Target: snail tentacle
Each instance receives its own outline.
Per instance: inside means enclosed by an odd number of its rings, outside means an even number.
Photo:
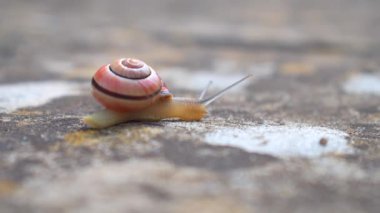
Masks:
[[[198,100],[202,100],[204,97],[207,91],[211,85],[212,83],[212,81],[209,81],[205,88],[203,89],[198,99]]]
[[[252,76],[251,73],[243,78],[237,81],[225,88],[213,95],[207,98],[200,100],[199,99],[199,103],[204,105],[206,106],[210,104],[219,98],[223,95],[228,91],[234,87],[248,78]]]

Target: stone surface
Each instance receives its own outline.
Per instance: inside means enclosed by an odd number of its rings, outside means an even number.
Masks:
[[[228,1],[206,0],[183,1],[161,0],[62,1],[54,0],[17,1],[5,0],[0,3],[0,212],[267,212],[380,212],[380,97],[379,93],[380,57],[380,12],[380,2],[373,0],[335,0],[305,1],[301,0],[237,1],[232,4]],[[167,83],[170,90],[177,96],[197,97],[210,79],[214,81],[207,95],[213,94],[246,74],[253,74],[254,78],[248,81],[208,107],[210,113],[200,122],[163,121],[159,122],[132,122],[100,130],[89,129],[82,122],[82,117],[102,108],[90,96],[90,78],[97,68],[119,57],[134,57],[142,59],[156,69]]]

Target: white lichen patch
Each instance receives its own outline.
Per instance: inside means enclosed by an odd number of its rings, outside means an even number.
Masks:
[[[205,142],[214,145],[222,145],[235,147],[243,149],[249,152],[262,153],[268,154],[280,157],[302,156],[307,157],[315,157],[330,153],[353,153],[353,148],[349,146],[346,138],[348,135],[344,132],[332,129],[321,127],[314,127],[302,125],[291,124],[289,125],[274,126],[270,125],[253,126],[243,127],[222,127],[210,132],[205,135]]]
[[[76,95],[82,94],[82,91],[85,91],[83,83],[72,82],[66,81],[45,81],[43,82],[25,82],[12,84],[8,84],[0,85],[0,112],[11,112],[20,108],[29,107],[33,107],[45,104],[51,100],[57,98],[65,96]]]
[[[348,81],[347,80],[343,86],[344,90],[349,93],[360,94],[369,94],[380,95],[380,75],[364,73],[352,76]]]

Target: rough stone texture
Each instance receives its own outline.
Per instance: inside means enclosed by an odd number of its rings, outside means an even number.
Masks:
[[[0,104],[11,100],[2,86],[28,82],[65,81],[80,85],[78,95],[57,97],[42,105],[6,111],[0,106],[0,212],[256,212],[380,212],[380,94],[376,88],[380,73],[380,2],[375,0],[328,0],[310,1],[298,0],[244,1],[200,0],[189,1],[159,0],[64,1],[52,0],[17,1],[3,0],[0,4],[0,92]],[[126,55],[140,58],[156,68],[167,81],[184,81],[168,86],[177,96],[196,96],[204,85],[200,83],[193,90],[181,85],[192,82],[187,76],[206,75],[210,77],[227,76],[226,85],[237,76],[252,73],[254,78],[212,105],[208,116],[200,122],[183,122],[175,121],[127,123],[101,130],[88,129],[81,121],[82,116],[102,108],[90,97],[88,84],[92,74],[101,65]],[[355,153],[330,152],[315,158],[301,156],[283,157],[247,150],[234,146],[217,146],[204,143],[207,134],[221,128],[239,128],[261,126],[285,126],[293,124],[325,127],[346,132],[348,146],[355,148]],[[345,89],[346,82],[364,74],[374,80],[357,83],[357,88],[368,85],[370,93]],[[314,141],[324,147],[333,142],[321,137]],[[263,146],[268,142],[263,134]],[[14,98],[22,101],[23,95]]]

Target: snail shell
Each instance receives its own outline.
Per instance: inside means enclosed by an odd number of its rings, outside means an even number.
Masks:
[[[117,60],[110,64],[102,66],[95,74],[92,80],[92,93],[99,103],[100,103],[109,110],[120,112],[135,111],[143,109],[150,106],[161,97],[166,96],[166,97],[171,95],[161,79],[158,75],[157,72],[141,60],[129,58],[123,58]]]

